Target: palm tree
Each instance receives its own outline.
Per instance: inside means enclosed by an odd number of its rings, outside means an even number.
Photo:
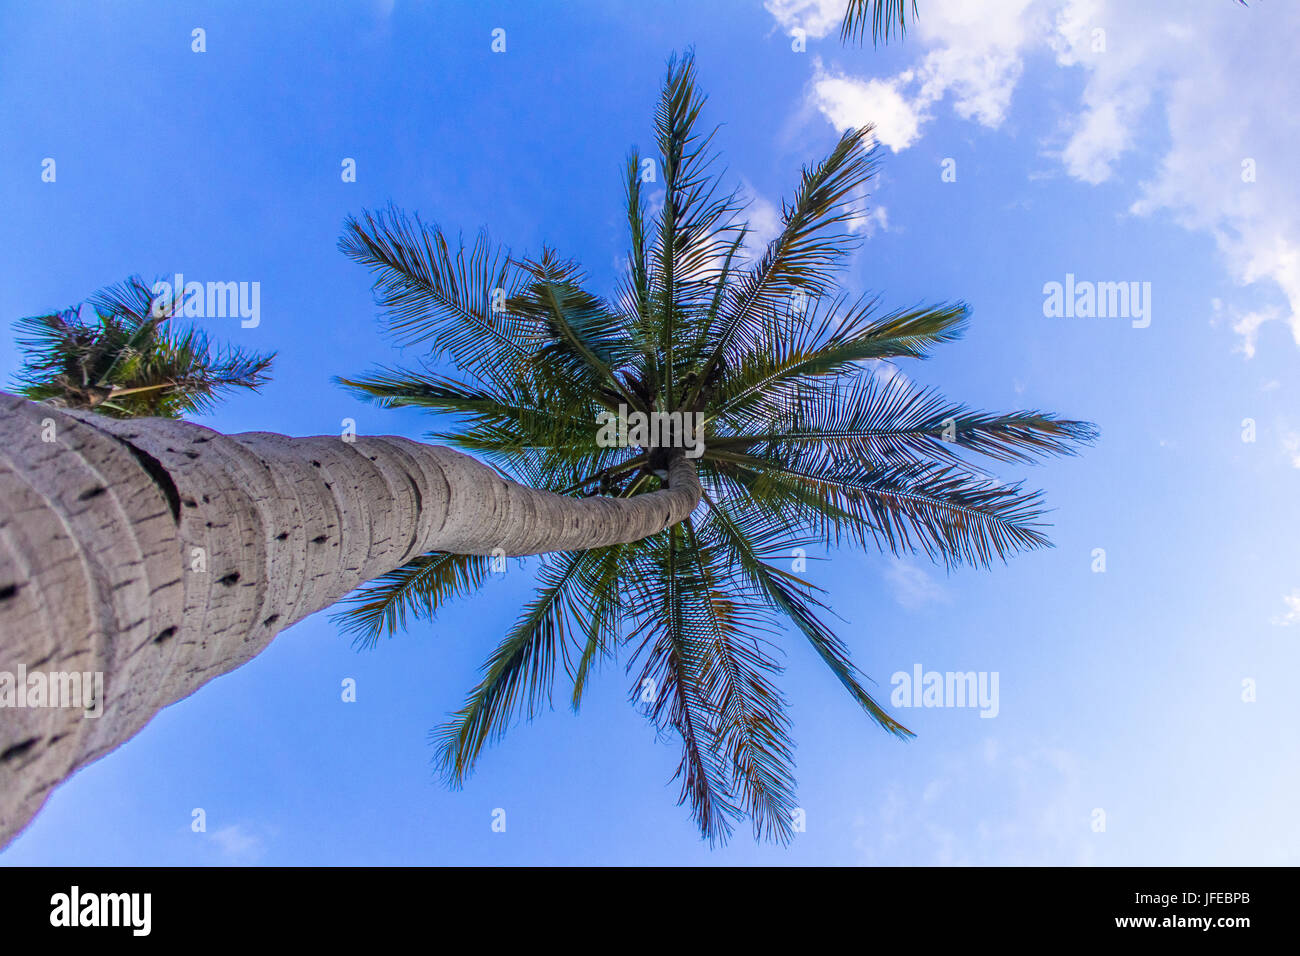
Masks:
[[[1093,426],[1035,411],[981,413],[909,383],[887,360],[916,359],[959,337],[968,312],[962,304],[884,311],[876,298],[852,299],[836,291],[835,275],[856,243],[851,231],[876,161],[870,127],[845,133],[823,161],[803,170],[779,234],[753,259],[738,194],[725,192],[716,176],[692,57],[671,61],[654,123],[663,191],[651,216],[642,156],[634,150],[625,163],[625,192],[629,247],[625,279],[611,299],[592,293],[579,267],[547,248],[535,259],[512,257],[481,234],[472,246],[452,247],[441,229],[392,208],[348,220],[340,248],[375,275],[376,296],[398,341],[432,345],[420,368],[383,368],[342,383],[385,407],[417,406],[450,419],[432,438],[485,457],[504,475],[562,496],[598,494],[631,503],[660,492],[668,468],[683,461],[693,424],[703,423],[703,451],[696,460],[702,506],[652,536],[543,557],[535,596],[486,662],[482,679],[448,723],[434,733],[441,771],[453,786],[463,783],[487,742],[549,705],[560,660],[572,685],[566,697],[576,711],[594,667],[622,655],[633,678],[630,694],[659,729],[681,739],[681,796],[706,839],[724,841],[738,818],[750,817],[756,837],[789,840],[795,803],[792,750],[774,640],[784,632],[802,635],[871,719],[896,737],[911,735],[870,694],[827,621],[820,591],[787,567],[795,548],[845,543],[975,566],[1049,544],[1040,527],[1041,496],[992,479],[966,460],[973,454],[1009,463],[1071,451],[1094,436]],[[352,594],[340,618],[364,646],[436,612],[452,597],[474,592],[489,573],[489,556],[427,551]],[[657,413],[669,417],[671,441],[609,446],[597,427]],[[437,370],[447,358],[455,374]]]
[[[892,31],[896,26],[900,40],[905,34],[907,25],[906,0],[850,0],[842,22],[840,36],[841,42],[860,42],[864,39],[868,21],[870,22],[873,44],[888,43]],[[912,18],[917,16],[916,0],[911,0]]]
[[[863,690],[843,645],[821,621],[814,589],[773,562],[795,541],[849,541],[979,563],[1047,543],[1036,525],[1039,497],[981,478],[960,456],[970,451],[1013,462],[1064,451],[1094,434],[1090,426],[1033,412],[986,416],[873,375],[862,362],[921,355],[956,336],[966,313],[961,305],[878,315],[873,302],[832,296],[831,271],[851,247],[852,196],[871,174],[867,129],[846,135],[823,162],[805,171],[780,233],[756,262],[743,262],[746,234],[734,195],[718,196],[697,122],[701,106],[690,58],[671,67],[656,120],[665,188],[662,209],[648,217],[636,153],[628,159],[629,277],[614,305],[582,292],[579,272],[546,252],[535,262],[500,256],[486,240],[453,254],[439,231],[381,215],[353,225],[343,245],[375,261],[380,299],[401,331],[434,336],[468,380],[393,371],[350,384],[387,402],[424,404],[470,417],[455,438],[535,481],[529,488],[455,450],[391,437],[228,435],[163,417],[124,419],[0,394],[0,847],[14,837],[62,779],[132,737],[162,708],[258,655],[281,630],[371,581],[409,583],[375,620],[400,624],[406,607],[425,613],[481,576],[485,557],[558,553],[542,571],[542,589],[444,740],[446,765],[459,777],[521,704],[537,709],[570,633],[582,640],[573,700],[600,659],[625,647],[639,660],[651,717],[683,734],[685,793],[706,833],[722,836],[746,808],[768,835],[787,836],[791,780],[783,703],[770,678],[776,665],[766,642],[782,615],[793,622],[872,717],[892,732],[906,734]],[[591,413],[627,408],[705,414],[705,456],[687,457],[683,419],[667,428],[667,447],[603,448]],[[24,671],[42,700],[81,706],[22,706]],[[73,673],[104,676],[86,695],[69,680]]]
[[[117,418],[152,417],[178,418],[185,414],[211,410],[222,393],[235,388],[258,389],[266,380],[275,354],[256,355],[237,348],[215,349],[204,333],[194,328],[178,329],[171,324],[181,300],[162,301],[135,275],[121,284],[98,291],[88,302],[95,315],[94,323],[83,322],[80,308],[18,320],[19,344],[27,353],[24,365],[15,378],[17,390],[28,398],[66,408],[91,410]]]

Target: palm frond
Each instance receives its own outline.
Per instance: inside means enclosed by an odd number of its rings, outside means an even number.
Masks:
[[[571,703],[573,711],[578,712],[593,667],[602,661],[615,655],[621,640],[623,623],[627,614],[621,601],[628,574],[628,556],[634,550],[632,545],[619,545],[607,548],[593,562],[585,562],[579,570],[580,580],[589,597],[589,613],[583,646],[575,666],[571,667],[566,655],[566,665],[573,680]]]
[[[873,44],[888,43],[892,30],[897,29],[900,39],[905,35],[907,25],[906,0],[850,0],[842,22],[840,36],[841,42],[861,42],[865,36],[868,22],[870,22]],[[918,15],[916,0],[912,0],[912,18]]]
[[[719,718],[718,738],[729,765],[733,793],[742,812],[752,820],[756,838],[788,843],[793,836],[794,791],[793,756],[785,699],[767,676],[781,674],[769,637],[774,630],[773,620],[754,599],[756,595],[722,566],[722,553],[697,536],[693,520],[684,521],[682,558],[693,565],[684,585],[695,590],[682,598],[691,618],[710,635],[712,645],[706,690],[712,710]]]
[[[604,548],[560,554],[543,560],[536,596],[525,608],[517,622],[486,663],[483,678],[451,720],[430,735],[438,747],[435,763],[449,784],[460,786],[471,771],[485,744],[500,738],[518,716],[534,717],[550,703],[557,660],[571,631],[588,632],[588,613],[582,606],[581,569],[598,562]]]
[[[770,412],[787,409],[794,402],[820,390],[821,381],[859,370],[861,363],[899,358],[925,358],[935,346],[957,340],[963,332],[969,311],[962,305],[907,310],[876,318],[874,300],[860,300],[850,307],[841,299],[812,302],[806,315],[773,325],[762,333],[761,342],[727,369],[717,390],[718,416],[726,418],[756,410]]]
[[[734,801],[723,744],[719,738],[718,717],[710,701],[709,676],[714,651],[712,636],[686,606],[691,596],[699,596],[701,582],[690,579],[693,563],[684,560],[681,527],[674,527],[658,536],[643,550],[639,563],[641,570],[636,607],[636,632],[642,639],[631,662],[644,657],[644,663],[630,692],[631,700],[646,702],[645,713],[662,733],[671,727],[682,741],[682,756],[673,778],[683,781],[678,804],[690,803],[692,817],[710,844],[725,843],[742,811]]]
[[[618,300],[628,306],[635,318],[636,336],[648,363],[653,367],[654,347],[657,338],[653,330],[648,253],[650,241],[647,230],[647,203],[643,193],[643,169],[641,155],[634,148],[627,158],[624,183],[625,207],[628,225],[629,241],[626,270]]]
[[[422,555],[405,565],[370,581],[343,600],[341,609],[330,617],[345,632],[353,634],[357,645],[371,647],[383,636],[393,637],[399,630],[406,630],[409,622],[432,619],[440,608],[456,597],[469,595],[477,591],[487,578],[491,560],[490,556],[453,554],[434,552]]]
[[[655,330],[658,334],[659,380],[663,383],[665,408],[675,407],[676,381],[681,357],[677,354],[679,338],[690,336],[689,318],[709,296],[720,264],[734,240],[734,214],[739,210],[736,191],[720,194],[714,156],[709,149],[717,128],[707,133],[697,132],[696,125],[707,98],[696,90],[696,74],[693,54],[688,53],[680,59],[670,58],[661,99],[655,114],[655,128],[665,189],[663,204],[656,217],[651,258],[650,290]]]
[[[406,370],[380,367],[357,379],[337,378],[336,382],[383,407],[420,407],[453,416],[454,427],[429,433],[430,438],[486,457],[506,474],[534,486],[554,490],[575,483],[589,473],[616,465],[634,456],[636,450],[598,445],[595,419],[598,408],[589,392],[575,394],[560,381],[520,378],[512,391],[503,393],[490,383],[480,385],[463,381],[429,370]]]
[[[891,734],[904,739],[915,735],[887,713],[862,684],[845,645],[818,617],[817,610],[826,610],[826,605],[814,595],[816,588],[792,573],[779,569],[763,558],[779,551],[787,554],[808,542],[790,537],[788,527],[780,516],[755,508],[740,509],[732,502],[716,500],[706,495],[705,501],[709,510],[708,533],[716,536],[728,550],[737,568],[769,604],[787,618],[804,636],[819,656],[868,716]]]
[[[801,393],[783,406],[781,418],[768,430],[758,416],[736,427],[738,434],[713,437],[712,448],[754,452],[787,462],[797,457],[806,463],[815,454],[819,465],[858,462],[871,467],[887,467],[900,463],[944,462],[950,464],[966,464],[959,451],[978,454],[1003,462],[1031,462],[1050,455],[1072,455],[1097,436],[1095,426],[1036,411],[987,413],[945,399],[933,389],[920,389],[899,373],[886,378],[869,375],[843,379],[833,387]]]
[[[782,231],[770,242],[762,258],[729,291],[719,307],[710,335],[710,347],[699,367],[698,378],[703,384],[728,355],[739,355],[762,345],[775,317],[783,314],[795,292],[815,299],[831,293],[832,273],[857,242],[846,227],[862,213],[855,200],[874,172],[875,160],[871,126],[845,132],[829,155],[813,168],[804,167],[793,201],[783,204]]]
[[[387,320],[389,330],[401,344],[430,343],[432,356],[449,355],[463,370],[487,379],[501,380],[505,372],[517,369],[529,356],[528,342],[536,337],[535,330],[505,310],[504,303],[518,294],[528,274],[512,264],[509,253],[493,245],[485,231],[480,233],[471,248],[459,242],[454,252],[443,231],[391,206],[384,210],[347,218],[338,246],[345,255],[368,268],[374,277],[374,295]]]
[[[1041,492],[1023,492],[1021,482],[1007,483],[970,474],[961,468],[927,464],[873,469],[855,465],[818,465],[797,460],[774,467],[769,459],[766,467],[805,485],[837,511],[850,513],[853,520],[846,528],[830,520],[833,542],[843,533],[860,546],[880,548],[898,556],[919,551],[950,566],[965,563],[987,568],[995,558],[1004,561],[1013,553],[1052,546],[1043,532]]]

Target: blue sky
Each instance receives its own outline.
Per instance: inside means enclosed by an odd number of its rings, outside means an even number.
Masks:
[[[860,666],[888,695],[892,673],[925,670],[999,673],[998,716],[959,707],[895,711],[919,736],[902,744],[871,726],[800,639],[784,642],[805,832],[788,848],[756,845],[743,827],[721,851],[703,844],[669,781],[678,757],[625,702],[629,677],[607,666],[578,717],[563,707],[512,730],[459,793],[434,781],[426,732],[458,705],[531,587],[522,564],[430,623],[359,654],[322,613],[284,632],[260,658],[161,713],[140,735],[63,786],[0,861],[6,864],[819,864],[1282,864],[1299,860],[1300,702],[1294,692],[1300,617],[1300,378],[1300,187],[1293,172],[1300,133],[1288,82],[1300,11],[1282,2],[1066,0],[920,0],[920,22],[904,41],[879,50],[841,47],[832,0],[694,3],[396,3],[0,3],[0,310],[6,321],[67,306],[132,273],[261,282],[261,324],[200,320],[216,338],[279,354],[272,383],[201,420],[216,429],[335,435],[346,416],[364,433],[421,436],[433,422],[360,404],[329,381],[396,357],[378,330],[366,275],[334,247],[344,216],[390,201],[470,237],[482,225],[519,253],[550,245],[584,262],[596,287],[611,292],[623,246],[620,173],[629,146],[651,147],[650,118],[668,54],[693,45],[730,181],[744,183],[760,228],[847,123],[877,122],[883,161],[846,288],[878,292],[889,306],[963,299],[974,311],[967,338],[902,371],[976,407],[1045,409],[1098,423],[1102,439],[1080,457],[998,473],[1046,489],[1056,546],[985,573],[840,549],[809,563]],[[1042,287],[1071,273],[1082,280],[1151,282],[1152,320],[1044,317]],[[0,336],[0,373],[7,381],[20,360],[10,334]],[[340,701],[340,681],[357,680],[358,702]],[[356,159],[357,182],[340,180],[343,158]],[[490,51],[492,29],[506,29],[506,52]],[[205,809],[207,832],[191,832],[192,809]],[[193,28],[206,30],[206,53],[191,52]],[[56,182],[41,182],[44,159],[56,160]],[[506,810],[506,833],[492,831],[493,809]]]

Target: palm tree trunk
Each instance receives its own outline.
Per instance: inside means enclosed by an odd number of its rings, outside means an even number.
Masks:
[[[335,602],[361,583],[429,551],[515,555],[584,549],[639,540],[687,518],[701,497],[694,467],[684,456],[671,462],[668,489],[627,499],[564,497],[520,486],[459,452],[395,437],[287,437],[267,432],[225,436],[202,426],[166,419],[123,420],[59,409],[0,393],[0,848],[19,833],[59,782],[133,736],[161,709],[259,654],[280,630]],[[85,717],[81,707],[17,706],[20,666],[28,673],[103,673],[102,715]]]

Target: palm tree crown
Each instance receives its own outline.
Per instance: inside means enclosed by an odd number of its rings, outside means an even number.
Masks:
[[[803,170],[777,236],[751,258],[739,195],[722,191],[712,167],[711,133],[698,128],[703,100],[690,56],[670,61],[654,123],[663,193],[652,215],[642,157],[634,150],[624,169],[629,247],[625,276],[612,299],[589,292],[579,267],[546,248],[536,259],[514,258],[482,235],[468,247],[394,208],[349,219],[339,246],[374,273],[376,298],[399,341],[431,343],[430,362],[450,358],[458,373],[385,367],[342,383],[384,406],[419,406],[450,416],[448,428],[430,436],[479,454],[519,481],[566,494],[638,495],[662,486],[666,459],[684,452],[666,447],[605,447],[597,420],[632,413],[691,413],[704,423],[704,449],[697,462],[704,506],[677,526],[635,543],[542,558],[536,595],[487,661],[483,678],[446,725],[434,732],[440,769],[454,786],[470,772],[484,745],[520,716],[533,717],[550,702],[558,663],[563,663],[577,710],[593,667],[622,656],[633,679],[630,695],[660,730],[680,737],[682,794],[705,838],[724,841],[738,818],[751,817],[756,837],[789,840],[795,803],[792,750],[776,639],[789,630],[804,637],[870,718],[894,736],[911,736],[866,690],[844,644],[826,624],[820,590],[788,569],[792,548],[841,543],[979,565],[1048,543],[1040,528],[1040,496],[994,480],[965,461],[971,452],[1009,463],[1071,451],[1094,436],[1093,426],[1034,411],[994,414],[975,411],[912,385],[886,360],[924,357],[934,346],[957,339],[968,312],[962,304],[885,312],[874,298],[852,299],[835,291],[834,275],[856,243],[852,232],[875,161],[870,127],[846,133],[822,161]],[[376,580],[354,594],[340,618],[364,645],[437,611],[448,599],[477,590],[488,574],[490,557],[432,553]]]
[[[95,316],[93,322],[82,321],[80,308],[18,320],[19,345],[28,355],[14,381],[19,391],[28,398],[70,408],[88,409],[117,418],[148,416],[178,418],[185,414],[210,410],[225,391],[235,388],[257,389],[266,381],[275,354],[261,355],[211,345],[205,333],[192,328],[178,329],[168,324],[177,312],[179,301],[160,301],[137,275],[118,285],[103,289],[88,300]]]

